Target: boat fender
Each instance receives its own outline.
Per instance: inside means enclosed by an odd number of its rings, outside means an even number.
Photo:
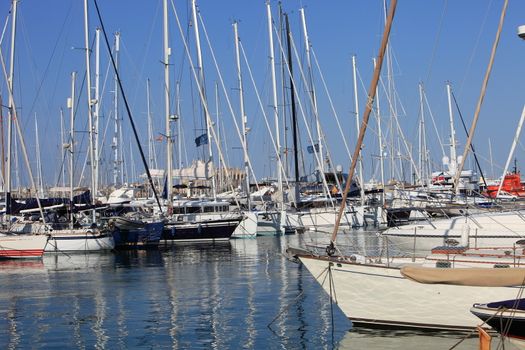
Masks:
[[[349,258],[350,262],[360,264],[362,264],[366,263],[366,258],[364,256],[356,254],[351,254]]]

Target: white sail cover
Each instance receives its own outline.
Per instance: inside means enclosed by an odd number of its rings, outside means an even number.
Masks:
[[[403,266],[400,271],[403,276],[409,279],[420,283],[431,284],[448,284],[470,286],[501,287],[520,286],[525,285],[525,268],[439,268],[415,266]]]
[[[189,167],[178,169],[174,169],[172,174],[174,178],[177,178],[191,180],[206,180],[211,179],[214,175],[214,167],[211,161],[206,162],[199,160],[193,162],[191,166]]]

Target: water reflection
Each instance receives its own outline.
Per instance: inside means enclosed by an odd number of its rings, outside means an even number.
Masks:
[[[132,250],[115,253],[76,255],[51,255],[35,261],[0,261],[0,348],[117,348],[122,349],[139,347],[150,348],[166,347],[175,349],[198,348],[206,349],[243,348],[328,349],[420,349],[423,343],[426,350],[451,348],[464,334],[444,333],[425,333],[357,328],[350,330],[350,323],[335,305],[331,310],[328,297],[306,269],[287,260],[282,254],[288,245],[322,244],[329,239],[326,234],[308,233],[302,235],[236,240],[219,244],[185,244],[162,247],[157,250]],[[375,234],[344,234],[344,239],[362,249],[371,249],[377,240]],[[463,342],[457,349],[475,348],[478,341],[474,338]]]
[[[251,240],[236,240],[219,244],[185,244],[162,247],[158,250],[133,250],[113,253],[78,255],[50,255],[41,260],[22,262],[0,262],[0,277],[4,283],[0,293],[0,348],[50,347],[73,348],[107,348],[154,347],[220,349],[227,348],[309,348],[332,349],[346,334],[350,324],[338,310],[334,309],[335,332],[332,326],[332,315],[327,297],[307,271],[299,265],[289,262],[282,254],[287,245],[305,237],[294,236],[264,237]],[[271,326],[267,327],[275,317],[279,316]]]

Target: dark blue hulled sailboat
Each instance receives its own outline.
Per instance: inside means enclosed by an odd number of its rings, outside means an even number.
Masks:
[[[474,304],[470,311],[479,318],[513,343],[520,348],[525,349],[525,299],[515,299],[482,304]]]

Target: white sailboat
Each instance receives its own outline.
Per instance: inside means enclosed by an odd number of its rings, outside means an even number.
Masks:
[[[403,271],[402,267],[371,262],[361,263],[344,259],[325,257],[299,256],[301,261],[345,314],[355,324],[382,325],[401,327],[456,330],[475,328],[480,322],[468,309],[475,303],[515,298],[525,277],[525,269],[521,268],[497,269],[477,268],[455,269],[451,268],[447,269],[431,268],[420,270],[429,273],[442,273],[449,276],[459,272],[467,276],[477,275],[480,282],[476,285],[452,284],[448,281],[443,280],[432,283],[420,283],[405,277],[414,267],[409,265]],[[485,286],[483,285],[492,275],[496,279],[504,279],[505,274],[517,276],[512,281],[496,286]],[[334,293],[334,286],[338,288]]]

